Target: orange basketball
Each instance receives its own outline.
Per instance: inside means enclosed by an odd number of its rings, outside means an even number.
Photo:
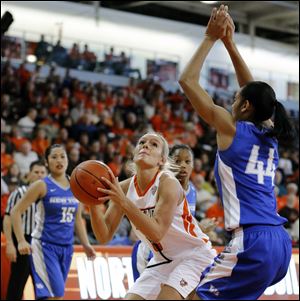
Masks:
[[[112,181],[111,177],[108,170],[110,169],[107,165],[100,161],[94,160],[89,160],[81,163],[74,169],[71,175],[70,182],[70,187],[75,197],[81,202],[87,205],[95,205],[103,203],[97,199],[106,195],[96,190],[98,187],[103,188],[107,188],[102,180],[101,182],[101,177],[104,177],[111,181]]]

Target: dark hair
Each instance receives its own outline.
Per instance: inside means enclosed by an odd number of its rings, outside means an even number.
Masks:
[[[37,161],[33,161],[30,165],[30,171],[32,171],[33,167],[37,165],[38,166],[42,166],[46,167],[45,164],[44,160],[35,160]]]
[[[51,145],[46,149],[45,154],[45,159],[47,163],[48,161],[48,157],[50,154],[52,150],[52,149],[57,148],[61,148],[65,149],[63,145],[59,144],[55,144]]]
[[[179,150],[188,150],[191,154],[193,158],[194,155],[192,150],[188,145],[184,144],[177,144],[173,146],[170,151],[169,154],[170,157],[173,157],[176,151]]]
[[[284,107],[281,103],[277,101],[275,93],[271,86],[264,82],[260,81],[254,81],[249,83],[242,88],[240,92],[241,97],[243,101],[248,100],[254,107],[254,117],[253,115],[254,122],[260,123],[271,118],[274,113],[274,127],[268,134],[269,136],[274,137],[280,140],[285,140],[293,138],[295,134],[288,117]]]

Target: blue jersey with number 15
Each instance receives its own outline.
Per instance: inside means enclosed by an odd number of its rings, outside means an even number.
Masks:
[[[74,197],[70,187],[64,188],[50,176],[43,179],[47,187],[47,193],[44,198],[39,201],[37,205],[37,211],[35,217],[36,221],[36,225],[31,237],[39,239],[42,241],[60,245],[72,245],[74,238],[74,226],[75,218],[79,203],[77,199]]]
[[[275,173],[278,163],[278,144],[276,139],[266,136],[267,129],[264,128],[260,129],[250,122],[241,121],[236,123],[236,134],[230,147],[224,151],[218,151],[216,156],[215,167],[215,175],[224,210],[225,224],[226,231],[230,231],[241,226],[258,224],[279,225],[284,224],[287,220],[277,214],[276,205],[276,199],[274,193],[274,179]]]

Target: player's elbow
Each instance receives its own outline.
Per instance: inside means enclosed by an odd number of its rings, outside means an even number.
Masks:
[[[163,236],[158,234],[154,234],[150,237],[148,238],[150,239],[152,243],[159,243],[161,241]]]
[[[96,238],[100,244],[105,245],[110,241],[109,239],[105,238],[101,235],[99,235],[97,236],[96,234]]]
[[[163,238],[166,232],[166,230],[164,229],[156,229],[156,230],[152,232],[149,238],[153,243],[159,243]]]
[[[195,84],[196,82],[192,77],[185,75],[181,75],[178,82],[179,82],[179,84],[182,88],[183,89],[184,89],[190,86]]]
[[[102,231],[101,233],[97,231],[93,231],[95,235],[95,236],[99,243],[104,245],[108,243],[111,239],[108,235],[105,235]]]
[[[108,232],[105,229],[101,228],[101,231],[98,226],[99,225],[94,225],[92,221],[92,229],[94,234],[96,238],[100,244],[107,244],[111,239]]]

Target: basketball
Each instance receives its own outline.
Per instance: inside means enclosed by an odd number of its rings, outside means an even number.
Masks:
[[[97,190],[98,187],[103,188],[107,188],[102,180],[101,182],[101,177],[104,177],[111,181],[111,177],[109,173],[110,168],[107,165],[100,161],[94,160],[89,160],[81,163],[74,169],[71,175],[70,182],[70,187],[75,197],[81,202],[87,205],[95,205],[103,203],[97,199],[106,195]]]

